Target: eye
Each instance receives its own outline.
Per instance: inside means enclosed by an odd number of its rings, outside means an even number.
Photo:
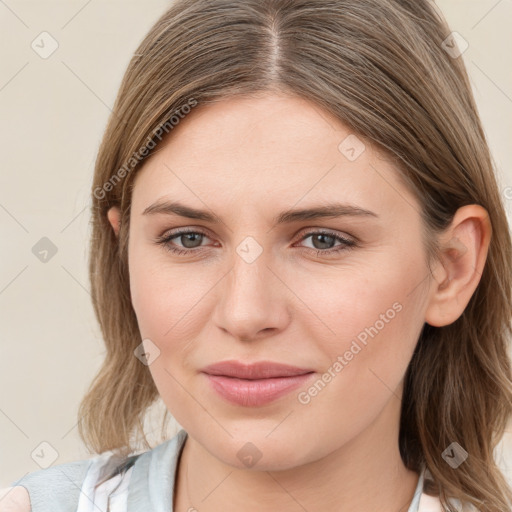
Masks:
[[[173,253],[181,255],[182,254],[190,254],[197,251],[201,244],[197,245],[197,241],[202,242],[201,237],[207,237],[206,233],[201,231],[185,230],[178,230],[160,237],[156,241],[156,243],[161,245],[168,250]],[[183,249],[170,242],[175,239],[181,240]]]
[[[320,230],[307,233],[300,240],[301,242],[309,238],[311,239],[313,246],[305,249],[316,250],[317,256],[326,255],[352,249],[358,244],[354,241],[341,236],[334,232],[326,230]],[[341,244],[333,247],[333,244],[338,240]]]
[[[163,246],[167,250],[175,254],[182,255],[192,254],[201,251],[201,243],[205,237],[208,238],[207,234],[201,231],[188,230],[177,230],[157,238],[156,243]],[[302,242],[310,237],[314,246],[309,248],[303,246],[302,249],[316,251],[317,256],[326,256],[333,253],[338,253],[345,250],[349,250],[357,246],[356,242],[327,230],[311,231],[305,235],[298,241]],[[176,246],[174,239],[179,241],[183,244]],[[336,241],[340,242],[340,245],[331,247]]]

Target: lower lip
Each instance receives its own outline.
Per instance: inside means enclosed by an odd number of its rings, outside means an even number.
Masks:
[[[271,402],[305,384],[315,373],[309,373],[302,375],[252,380],[248,380],[216,375],[205,374],[208,378],[210,384],[217,393],[229,401],[238,405],[249,407],[255,407],[264,405]]]

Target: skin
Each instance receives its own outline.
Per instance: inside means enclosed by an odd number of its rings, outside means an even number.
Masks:
[[[148,367],[165,405],[189,435],[179,462],[174,503],[176,511],[284,511],[321,510],[325,512],[407,511],[419,478],[403,466],[398,447],[399,419],[404,374],[424,323],[442,327],[455,321],[462,313],[477,286],[486,260],[491,230],[486,210],[477,204],[460,208],[448,230],[440,236],[444,255],[429,274],[421,239],[420,206],[414,196],[399,183],[393,163],[365,140],[365,149],[353,162],[337,147],[352,132],[336,118],[304,99],[278,92],[258,96],[226,99],[216,104],[198,107],[175,127],[135,177],[129,228],[129,263],[131,294],[142,338],[149,338],[161,352]],[[314,370],[316,382],[351,345],[354,339],[398,302],[402,307],[335,376],[308,404],[298,402],[298,392],[310,389],[311,383],[269,404],[253,408],[233,405],[215,393],[200,370],[206,365],[231,358],[246,361],[271,360]],[[272,218],[285,209],[309,207],[333,200],[349,203],[374,212],[379,216],[324,218],[273,226]],[[164,214],[143,215],[143,210],[161,198],[175,200],[220,215],[222,224]],[[175,255],[154,241],[176,227],[206,232],[204,238],[176,237],[168,244],[195,251],[194,255]],[[250,235],[263,250],[251,264],[239,255],[236,248]],[[343,242],[309,235],[323,228],[358,242],[356,247],[333,253]],[[250,468],[236,456],[248,441],[254,444],[263,456]],[[117,235],[120,213],[114,206],[107,215]]]
[[[13,486],[15,487],[10,487],[0,490],[0,512],[31,512],[31,505],[28,490],[21,486]]]

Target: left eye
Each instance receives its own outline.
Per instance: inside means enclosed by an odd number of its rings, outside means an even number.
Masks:
[[[208,238],[206,233],[198,231],[188,231],[179,231],[157,238],[156,243],[162,245],[168,250],[176,254],[190,254],[196,252],[201,246],[202,238]],[[311,238],[314,244],[320,244],[315,247],[302,247],[305,249],[309,249],[317,252],[317,255],[325,253],[335,253],[341,251],[350,249],[356,245],[356,242],[329,231],[316,231],[305,234],[298,242]],[[184,244],[177,247],[173,241],[175,239],[179,239]],[[336,241],[342,243],[337,247],[330,247]]]
[[[207,235],[205,233],[193,231],[177,231],[167,236],[165,235],[157,240],[157,244],[162,244],[165,248],[172,252],[179,254],[184,254],[193,252],[198,246],[194,245],[197,240],[201,241],[201,237],[206,237]],[[171,243],[172,239],[173,240],[177,238],[185,242],[184,246],[185,250]]]
[[[348,239],[334,233],[330,232],[321,231],[319,232],[313,232],[309,233],[302,237],[300,241],[304,241],[308,238],[312,237],[312,243],[319,242],[320,247],[314,247],[311,249],[315,249],[320,252],[335,252],[348,249],[356,245],[354,241]],[[325,245],[329,245],[336,241],[341,242],[341,245],[336,248],[329,247],[325,247]],[[321,250],[326,249],[328,250]]]

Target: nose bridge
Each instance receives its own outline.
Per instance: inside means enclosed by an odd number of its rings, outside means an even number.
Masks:
[[[240,338],[250,338],[256,336],[258,332],[264,329],[280,327],[280,322],[284,321],[286,308],[284,295],[280,291],[279,281],[269,267],[272,267],[270,248],[264,247],[263,234],[258,242],[255,236],[245,236],[235,248],[231,268],[224,282],[216,308],[215,319],[218,325],[228,331],[234,336]]]
[[[238,304],[245,308],[244,302],[248,303],[253,302],[253,307],[261,307],[258,302],[268,303],[272,302],[271,297],[274,283],[272,278],[272,274],[267,267],[271,264],[269,256],[271,250],[265,246],[261,236],[258,237],[260,241],[250,235],[243,238],[241,242],[235,247],[235,252],[233,255],[233,263],[228,282],[228,288],[226,297],[231,298],[235,303],[231,305],[236,308]]]

